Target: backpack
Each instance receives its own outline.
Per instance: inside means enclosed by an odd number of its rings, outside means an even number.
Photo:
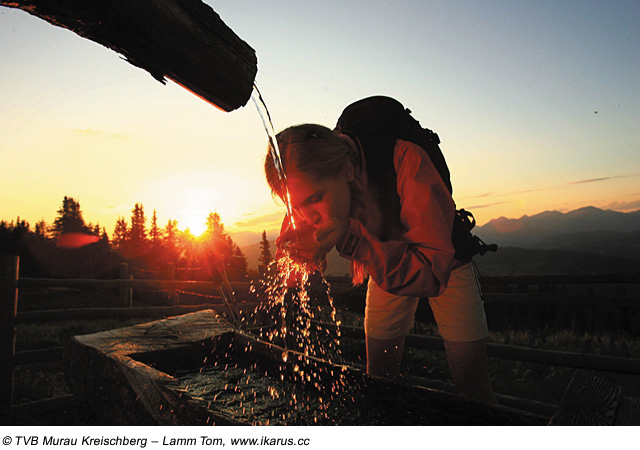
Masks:
[[[397,197],[395,186],[396,180],[395,172],[388,169],[393,167],[393,149],[398,138],[416,144],[425,150],[451,195],[453,190],[450,178],[450,172],[443,154],[439,146],[440,140],[437,134],[421,125],[402,104],[393,98],[382,96],[373,96],[355,102],[345,108],[337,122],[336,131],[357,138],[365,152],[367,164],[367,170],[373,179],[381,180],[387,186],[382,190]],[[470,231],[475,225],[475,219],[470,212],[461,209],[456,211],[452,235],[456,259],[464,263],[471,261],[472,257],[477,254],[483,255],[488,251],[496,252],[498,246],[494,244],[488,245]],[[386,198],[382,201],[399,205],[399,200]]]

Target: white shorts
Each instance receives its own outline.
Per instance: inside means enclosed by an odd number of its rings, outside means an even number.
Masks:
[[[439,329],[439,333],[444,340],[455,342],[469,342],[483,339],[489,336],[483,302],[473,264],[466,264],[452,271],[447,289],[439,296],[428,299]],[[419,297],[408,297],[391,294],[381,289],[369,278],[365,312],[365,331],[367,335],[375,339],[385,340],[398,338],[409,333],[413,325]]]

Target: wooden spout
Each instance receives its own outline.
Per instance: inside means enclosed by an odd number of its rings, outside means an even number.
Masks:
[[[257,58],[254,50],[228,27],[213,9],[199,0],[104,0],[97,2],[93,0],[60,1],[40,0],[0,0],[0,5],[21,9],[54,25],[68,29],[83,37],[96,42],[123,55],[128,62],[149,72],[154,78],[163,83],[170,79],[223,110],[231,111],[245,105],[250,99],[257,70]]]

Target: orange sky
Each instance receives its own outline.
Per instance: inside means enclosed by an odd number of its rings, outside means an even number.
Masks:
[[[623,211],[640,210],[640,90],[636,89],[640,74],[640,3],[623,1],[531,3],[496,2],[483,6],[474,2],[350,2],[346,5],[327,2],[276,2],[272,10],[263,2],[212,2],[208,2],[229,26],[256,50],[259,63],[257,81],[278,130],[296,123],[315,122],[332,127],[341,110],[352,101],[374,94],[394,96],[410,108],[421,123],[439,133],[451,171],[457,205],[473,211],[479,224],[500,216],[515,217],[550,210],[566,211],[589,205]],[[134,204],[141,201],[149,218],[155,208],[162,226],[171,218],[197,233],[210,211],[218,211],[228,231],[257,233],[277,229],[285,208],[273,202],[262,172],[267,139],[254,104],[226,114],[174,84],[163,85],[99,45],[19,11],[0,6],[0,188],[0,219],[52,222],[65,194],[79,200],[86,222],[99,223],[111,233],[118,217],[130,218]]]

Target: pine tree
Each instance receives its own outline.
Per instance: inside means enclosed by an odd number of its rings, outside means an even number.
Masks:
[[[157,215],[156,210],[154,209],[151,221],[151,227],[149,231],[149,236],[153,244],[158,244],[160,240],[161,236],[161,233],[159,227],[158,228]]]
[[[44,219],[43,219],[36,223],[35,228],[35,234],[40,236],[42,237],[46,237],[47,227],[45,222]]]
[[[109,238],[107,233],[106,228],[102,227],[102,232],[100,236],[100,241],[106,244],[109,244]]]
[[[165,247],[171,251],[175,249],[177,245],[178,233],[178,220],[169,220],[166,225],[163,232],[163,243]]]
[[[216,239],[224,235],[224,226],[221,222],[220,216],[218,213],[210,212],[207,218],[206,223],[206,228],[204,234],[216,238]]]
[[[146,229],[146,218],[145,218],[143,205],[140,203],[136,203],[133,210],[132,208],[131,226],[129,230],[129,239],[133,247],[140,247],[145,243],[147,234]]]
[[[261,248],[260,255],[258,260],[261,266],[268,266],[272,260],[272,256],[269,242],[266,235],[266,231],[263,231],[262,238],[260,245],[260,250]]]
[[[90,234],[92,230],[85,225],[80,208],[80,204],[73,198],[65,196],[61,208],[57,211],[58,215],[55,220],[50,230],[52,234],[56,238],[64,234],[75,232]]]
[[[238,245],[234,243],[233,245],[234,249],[233,253],[232,272],[230,275],[231,278],[236,281],[240,281],[246,279],[248,275],[248,263],[246,257]]]
[[[126,220],[121,216],[117,221],[114,229],[113,238],[113,244],[116,249],[121,249],[124,247],[127,237],[127,224]]]

